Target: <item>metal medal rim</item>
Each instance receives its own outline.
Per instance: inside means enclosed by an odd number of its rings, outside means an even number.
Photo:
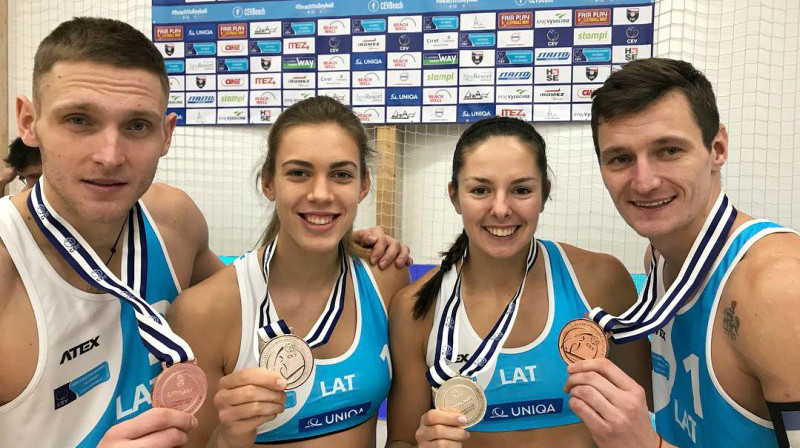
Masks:
[[[260,353],[259,360],[259,366],[263,368],[267,368],[267,361],[270,347],[283,342],[287,340],[291,340],[293,345],[296,346],[303,357],[306,370],[304,374],[299,378],[292,382],[287,382],[285,390],[295,389],[305,383],[310,377],[315,367],[314,357],[310,347],[304,339],[292,334],[284,334],[271,339],[266,342]]]
[[[195,414],[203,404],[207,397],[207,379],[205,374],[201,368],[194,362],[182,362],[171,365],[161,372],[156,378],[152,388],[152,401],[153,407],[166,407],[163,399],[164,391],[167,381],[177,374],[182,373],[187,374],[191,378],[199,381],[199,391],[196,398],[190,406],[185,409],[177,409],[191,414]]]
[[[444,406],[443,400],[447,389],[443,390],[443,388],[451,388],[457,386],[465,386],[474,393],[474,398],[480,406],[481,411],[472,418],[465,414],[467,421],[463,427],[468,428],[475,425],[483,420],[488,405],[486,397],[484,392],[478,384],[470,379],[462,376],[451,378],[444,382],[438,389],[434,391],[434,404],[436,409],[442,409]]]
[[[602,356],[593,359],[607,358],[609,350],[608,336],[598,324],[590,319],[584,318],[572,319],[564,325],[559,334],[558,341],[558,347],[562,360],[569,365],[578,362],[576,361],[572,361],[567,357],[563,347],[563,344],[566,332],[578,327],[585,325],[591,327],[595,331],[602,342]]]

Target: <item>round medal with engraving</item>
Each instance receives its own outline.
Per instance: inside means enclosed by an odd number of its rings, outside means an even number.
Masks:
[[[152,391],[152,402],[154,407],[164,407],[178,410],[193,414],[199,409],[205,400],[207,392],[207,379],[201,368],[194,363],[183,362],[174,364],[163,371],[155,380]]]
[[[487,407],[487,401],[483,390],[473,381],[468,378],[462,377],[455,377],[446,381],[434,394],[434,400],[435,408],[441,410],[454,410],[459,412],[465,416],[467,421],[464,427],[467,428],[479,423],[484,417]]]
[[[286,389],[294,389],[303,384],[310,376],[314,368],[314,359],[309,345],[300,337],[291,334],[287,334],[270,339],[265,345],[260,354],[259,365],[264,368],[278,372],[287,382]]]
[[[580,318],[568,322],[561,331],[559,337],[559,348],[562,359],[568,364],[573,364],[586,359],[597,359],[606,357],[609,349],[608,338],[601,327],[590,319]]]

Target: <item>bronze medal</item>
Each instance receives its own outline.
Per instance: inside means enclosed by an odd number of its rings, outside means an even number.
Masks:
[[[436,409],[452,409],[461,413],[466,417],[467,421],[464,427],[467,428],[479,423],[484,417],[487,407],[487,400],[483,391],[475,382],[462,376],[448,379],[434,394],[434,403]]]
[[[260,354],[259,366],[279,373],[287,381],[286,390],[297,388],[303,384],[310,376],[314,368],[314,359],[309,345],[300,337],[290,334],[286,334],[274,338],[267,341]]]
[[[568,322],[561,331],[559,337],[559,349],[562,359],[568,364],[573,364],[585,359],[597,359],[606,357],[609,349],[608,339],[602,328],[593,321],[585,318],[580,318]]]
[[[204,372],[194,363],[183,362],[174,364],[163,371],[155,380],[152,391],[152,403],[154,407],[164,407],[182,411],[192,414],[196,413],[205,400],[207,393],[207,381]]]

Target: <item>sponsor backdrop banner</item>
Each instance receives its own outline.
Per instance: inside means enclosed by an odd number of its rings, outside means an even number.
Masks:
[[[165,58],[170,81],[169,110],[178,114],[180,125],[236,124],[271,124],[284,108],[313,95],[328,95],[351,107],[364,123],[464,123],[495,115],[515,117],[528,121],[589,121],[591,95],[615,69],[632,60],[652,56],[654,0],[300,0],[240,1],[153,0],[153,40]]]

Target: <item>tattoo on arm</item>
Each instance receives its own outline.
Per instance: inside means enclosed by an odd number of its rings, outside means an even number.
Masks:
[[[732,340],[736,340],[740,326],[740,321],[739,317],[735,315],[735,309],[737,305],[737,301],[732,301],[730,307],[724,310],[724,314],[723,327],[724,331],[728,336]]]

